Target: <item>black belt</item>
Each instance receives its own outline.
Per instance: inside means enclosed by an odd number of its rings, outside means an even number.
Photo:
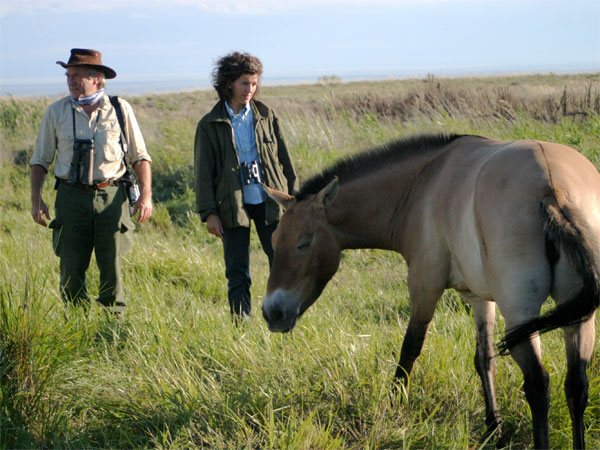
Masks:
[[[107,180],[89,185],[88,184],[74,183],[69,183],[63,179],[57,178],[57,183],[63,183],[71,187],[88,190],[98,190],[103,189],[111,185],[118,185],[118,180]]]

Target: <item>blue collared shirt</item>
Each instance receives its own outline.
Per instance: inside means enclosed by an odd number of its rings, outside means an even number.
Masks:
[[[251,163],[256,160],[261,171],[254,129],[253,112],[250,103],[246,104],[245,108],[235,115],[226,101],[225,103],[226,109],[231,121],[236,149],[240,163]],[[244,184],[243,176],[240,170],[244,203],[251,204],[259,204],[265,201],[265,196],[262,186],[256,183]]]

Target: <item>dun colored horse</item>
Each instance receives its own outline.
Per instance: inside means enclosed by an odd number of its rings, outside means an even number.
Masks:
[[[393,143],[346,159],[306,182],[294,197],[264,187],[286,210],[273,237],[274,257],[262,311],[271,331],[284,332],[291,330],[300,316],[314,303],[338,268],[342,249],[383,248],[401,253],[407,264],[411,312],[395,377],[405,383],[420,352],[437,303],[444,290],[451,287],[461,293],[471,304],[477,330],[475,366],[483,384],[488,432],[500,433],[500,420],[494,387],[495,353],[493,342],[496,304],[504,318],[507,332],[499,348],[509,351],[523,373],[525,394],[531,410],[535,448],[549,448],[548,414],[549,410],[548,375],[542,364],[539,333],[563,327],[568,367],[564,386],[572,422],[574,447],[584,448],[584,413],[588,400],[587,366],[593,350],[595,335],[594,315],[600,301],[600,174],[582,154],[561,144],[533,141],[500,142],[479,136],[422,136]],[[552,311],[540,317],[541,305],[550,294],[557,304]]]

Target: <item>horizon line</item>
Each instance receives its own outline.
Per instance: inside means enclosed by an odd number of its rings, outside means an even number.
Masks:
[[[308,84],[317,84],[330,82],[347,83],[366,81],[385,81],[419,79],[431,76],[438,78],[476,78],[510,76],[579,75],[595,75],[600,74],[600,67],[582,67],[584,68],[546,69],[535,70],[531,69],[497,70],[491,69],[472,72],[465,70],[453,70],[439,71],[425,70],[417,72],[393,73],[359,73],[343,75],[338,75],[334,73],[321,75],[298,75],[263,77],[261,84],[266,87],[288,86]],[[153,77],[145,79],[134,78],[122,80],[110,80],[107,84],[107,90],[123,91],[124,94],[133,96],[149,94],[162,94],[214,89],[208,79],[203,80],[190,75],[178,78],[166,77]],[[59,83],[56,77],[40,79],[36,81],[24,81],[9,83],[0,80],[0,98],[21,97],[55,97],[68,94],[64,79]],[[180,84],[179,88],[175,87],[169,88],[168,83]],[[7,92],[8,88],[16,92]]]

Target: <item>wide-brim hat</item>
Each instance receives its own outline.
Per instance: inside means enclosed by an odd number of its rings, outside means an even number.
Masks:
[[[98,70],[104,74],[106,79],[111,79],[116,77],[116,72],[112,69],[102,64],[101,56],[102,56],[101,52],[95,50],[74,48],[75,49],[71,49],[71,54],[67,63],[60,61],[55,62],[65,68],[87,66]]]

